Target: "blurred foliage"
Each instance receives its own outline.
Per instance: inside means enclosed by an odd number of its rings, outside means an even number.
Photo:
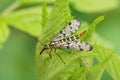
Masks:
[[[79,11],[90,13],[97,12],[105,12],[105,11],[114,9],[118,8],[119,5],[118,0],[110,0],[112,1],[106,0],[71,0],[71,2],[75,8]]]
[[[7,37],[8,37],[9,33],[9,29],[7,28],[6,24],[2,23],[0,23],[0,45],[1,45],[5,42]]]
[[[39,53],[43,46],[39,44],[37,48],[36,59],[38,76],[40,80],[43,79],[43,80],[47,79],[48,80],[52,79],[66,80],[66,79],[71,80],[81,79],[84,80],[106,80],[106,78],[110,80],[119,80],[120,78],[120,73],[119,69],[120,63],[120,58],[116,55],[114,51],[116,51],[120,56],[120,51],[119,46],[120,48],[119,39],[120,41],[119,35],[120,37],[119,27],[120,23],[119,22],[120,18],[119,13],[120,15],[119,6],[119,0],[110,0],[112,1],[104,0],[80,0],[82,1],[76,0],[71,0],[70,3],[70,7],[71,11],[69,10],[68,1],[66,0],[57,0],[56,4],[54,0],[46,0],[47,4],[43,5],[42,4],[42,0],[0,0],[0,12],[1,10],[0,19],[0,46],[3,48],[0,48],[0,80],[14,80],[12,79],[19,80],[35,80],[37,79],[37,75],[35,65],[35,53],[34,55],[35,47],[35,40],[32,40],[29,35],[24,34],[27,33],[34,37],[38,38],[44,43],[49,42],[50,38],[55,34],[61,29],[62,29],[65,24],[73,18],[73,16],[81,19],[83,24],[82,25],[82,30],[88,29],[88,33],[81,39],[87,41],[93,44],[94,48],[94,50],[88,54],[81,52],[82,53],[77,52],[76,51],[74,55],[71,51],[71,54],[66,54],[67,52],[59,50],[58,53],[60,54],[67,64],[64,65],[53,53],[53,59],[50,59],[48,55],[44,53],[45,54],[39,57],[38,58],[38,53]],[[105,15],[105,20],[100,23],[97,27],[96,32],[94,32],[97,23],[103,19],[102,17],[97,18],[91,25],[85,23],[91,23],[98,15]],[[95,58],[98,62],[93,67],[89,66],[92,64],[91,60]],[[20,32],[12,28],[11,27],[9,31],[9,26],[13,27],[17,29],[26,32],[24,33]],[[84,67],[80,67],[81,62],[86,66],[88,64],[89,67]],[[2,44],[7,40],[8,39],[8,40],[6,44]],[[79,59],[83,60],[82,61],[78,63]],[[53,6],[54,2],[55,4],[53,8]],[[41,74],[41,73],[45,73],[46,74]],[[106,75],[105,71],[107,71]],[[12,31],[11,36],[10,34]],[[115,45],[116,47],[112,46]],[[8,37],[10,35],[9,39]],[[72,17],[71,15],[72,12]],[[103,38],[100,37],[102,36]],[[104,76],[102,75],[105,74]],[[63,78],[64,75],[64,79]]]
[[[19,29],[32,35],[36,37],[39,36],[40,32],[41,32],[41,28],[42,28],[40,23],[41,19],[41,15],[40,17],[41,12],[40,9],[42,7],[33,7],[35,8],[25,9],[24,11],[24,9],[14,12],[11,13],[7,15],[1,17],[4,17],[4,21],[8,24],[14,26],[14,27]]]

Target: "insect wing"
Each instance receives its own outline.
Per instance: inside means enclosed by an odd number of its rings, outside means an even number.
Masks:
[[[58,33],[59,34],[55,36],[52,40],[53,41],[57,41],[62,39],[76,32],[79,28],[81,24],[80,20],[76,19],[75,19],[71,21]]]
[[[67,48],[70,49],[83,51],[90,51],[94,48],[93,47],[92,45],[85,42],[77,41],[70,41],[72,42],[68,42],[64,45],[62,46]]]

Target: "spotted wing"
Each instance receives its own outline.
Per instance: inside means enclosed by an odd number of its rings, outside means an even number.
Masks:
[[[90,51],[94,48],[93,47],[92,45],[85,42],[77,41],[72,41],[68,42],[65,42],[67,43],[62,46],[68,49],[78,50],[83,51]]]
[[[80,20],[76,19],[73,20],[71,20],[58,34],[59,35],[57,35],[51,40],[53,41],[57,41],[62,39],[76,32],[79,28],[81,24]]]

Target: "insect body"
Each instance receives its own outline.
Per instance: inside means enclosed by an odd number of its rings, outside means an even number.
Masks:
[[[79,20],[75,19],[71,21],[56,35],[52,40],[51,40],[49,44],[44,46],[44,47],[40,53],[41,55],[43,51],[47,49],[53,49],[51,48],[58,49],[64,48],[77,50],[84,51],[91,51],[93,49],[92,45],[85,42],[79,41],[76,40],[83,36],[86,32],[87,31],[84,31],[81,33],[77,35],[70,37],[69,36],[76,32],[79,28],[81,24],[81,22]]]

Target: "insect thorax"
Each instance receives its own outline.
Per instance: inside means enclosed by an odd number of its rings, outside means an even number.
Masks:
[[[49,46],[49,48],[57,48],[58,47],[57,44],[58,46],[58,41],[52,41],[48,44]]]

